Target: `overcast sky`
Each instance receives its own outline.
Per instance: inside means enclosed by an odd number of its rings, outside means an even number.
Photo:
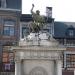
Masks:
[[[22,3],[22,13],[25,14],[30,14],[31,6],[32,8],[32,2],[35,6],[34,11],[39,10],[40,10],[41,15],[45,15],[46,13],[46,7],[48,6],[49,7],[53,7],[53,16],[52,14],[53,18],[55,18],[56,21],[68,21],[75,22],[75,0],[23,0]]]

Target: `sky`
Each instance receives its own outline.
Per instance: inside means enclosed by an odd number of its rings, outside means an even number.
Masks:
[[[25,14],[30,14],[30,11],[32,7],[32,3],[33,4],[35,5],[34,12],[37,10],[40,10],[40,14],[42,15],[46,15],[46,7],[52,7],[52,17],[55,18],[55,21],[64,21],[75,22],[75,0],[22,0],[22,13]]]

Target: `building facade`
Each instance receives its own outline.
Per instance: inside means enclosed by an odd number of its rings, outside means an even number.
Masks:
[[[14,46],[18,44],[17,41],[18,43],[19,37],[19,29],[20,19],[21,9],[22,11],[21,6],[21,0],[0,0],[0,74],[4,74],[7,75],[5,74],[12,75],[7,72],[13,72],[14,74],[14,66],[15,68],[14,63],[14,55],[12,51],[10,50],[11,46]]]
[[[64,57],[63,61],[64,59],[63,64],[63,69],[64,67],[63,72],[63,74],[67,74],[71,75],[69,74],[74,75],[75,63],[75,22],[55,22],[54,27],[55,32],[54,30],[55,34],[54,32],[54,37],[58,42],[59,40],[59,43],[64,45],[66,47],[66,51],[64,51],[63,57]]]
[[[12,46],[16,46],[16,45],[18,46],[19,41],[23,41],[26,36],[30,34],[30,32],[29,27],[31,23],[33,20],[32,15],[30,14],[21,14],[22,9],[21,8],[21,0],[0,0],[0,68],[1,66],[0,71],[0,73],[4,75],[4,74],[7,75],[5,74],[11,75],[12,72],[13,74],[14,75],[15,69],[14,57],[15,55],[11,49]],[[48,15],[44,16],[44,17],[46,21],[46,23],[44,24],[46,24],[43,28],[43,30],[49,33],[51,37],[53,37],[59,44],[64,46],[66,47],[66,51],[63,52],[63,56],[62,63],[63,63],[62,68],[62,75],[74,75],[75,73],[75,22],[55,22],[53,17],[52,19],[52,9],[51,7],[47,7],[46,10],[47,10],[46,13]],[[43,70],[41,71],[45,71],[42,67],[36,67],[34,71],[39,72],[40,68]],[[42,59],[41,64],[42,66],[42,62],[44,66],[46,63],[48,65],[46,66],[51,65],[47,63],[50,61],[46,62],[43,63],[43,61]],[[41,62],[38,61],[33,61],[30,63],[34,64],[34,62],[38,64],[37,65]],[[24,66],[28,65],[27,63],[29,62],[28,60],[25,65]],[[36,74],[31,72],[30,74]],[[46,71],[45,73],[43,73],[47,75]],[[59,75],[60,75],[61,71],[60,71]],[[20,43],[22,42],[19,43],[21,44],[24,42]],[[61,63],[57,64],[60,65],[60,64]],[[32,53],[34,54],[33,51]],[[39,51],[38,54],[39,56]],[[52,65],[52,62],[50,62],[51,63]],[[51,69],[50,70],[51,72]]]

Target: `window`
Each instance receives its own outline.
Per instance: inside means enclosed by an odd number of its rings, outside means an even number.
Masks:
[[[29,33],[29,29],[26,27],[22,27],[22,37],[23,39],[25,35],[26,37]]]
[[[68,52],[64,54],[64,67],[67,68],[75,68],[75,53],[74,52],[68,53]]]
[[[12,52],[3,51],[3,55],[2,62],[3,66],[2,64],[2,71],[5,72],[10,72],[8,71],[13,72],[15,71],[15,68],[14,57],[14,53]]]
[[[69,37],[74,37],[75,35],[75,28],[71,25],[67,30],[66,32],[66,36]]]
[[[2,8],[6,8],[6,0],[0,0],[0,7]]]
[[[11,52],[9,54],[9,62],[12,63],[14,62],[14,54],[15,53]]]
[[[3,59],[2,62],[5,63],[14,63],[14,53],[13,52],[9,52],[9,50],[11,46],[3,46],[3,51],[2,55]]]
[[[74,31],[73,30],[69,30],[69,36],[73,36],[74,35]]]
[[[64,39],[64,45],[71,47],[69,46],[75,46],[75,39]]]
[[[9,36],[14,36],[14,25],[15,25],[14,21],[5,21],[4,26],[4,35]]]
[[[8,52],[3,52],[3,61],[1,62],[6,63],[8,62]]]
[[[10,70],[10,64],[8,63],[6,64],[5,65],[5,70]]]
[[[14,27],[8,26],[4,26],[4,35],[11,36],[15,35],[14,34]]]
[[[3,46],[2,59],[2,67],[0,67],[2,72],[14,72],[15,70],[15,66],[14,57],[14,53],[10,51],[9,50],[11,46]]]
[[[3,58],[2,62],[5,63],[9,63],[7,62],[11,63],[14,63],[14,53],[12,52],[3,52]]]

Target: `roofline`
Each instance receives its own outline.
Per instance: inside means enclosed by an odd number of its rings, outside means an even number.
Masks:
[[[62,23],[60,22],[65,23],[75,23],[75,21],[54,21],[57,22],[59,22]]]
[[[18,9],[6,8],[0,8],[0,10],[5,11],[11,11],[15,12],[16,11],[21,12],[23,10]]]

